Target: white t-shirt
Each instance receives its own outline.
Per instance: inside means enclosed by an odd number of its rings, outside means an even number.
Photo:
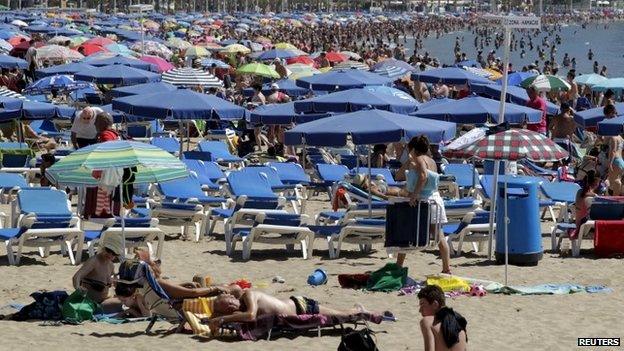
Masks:
[[[82,111],[76,114],[70,131],[76,133],[77,138],[91,139],[95,139],[97,136],[97,131],[95,127],[95,115],[104,111],[97,107],[90,107],[95,113],[94,117],[87,122],[80,118]]]

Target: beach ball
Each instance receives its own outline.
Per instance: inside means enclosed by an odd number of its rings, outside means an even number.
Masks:
[[[472,285],[470,288],[470,295],[472,296],[484,297],[487,293],[485,289],[482,285]]]

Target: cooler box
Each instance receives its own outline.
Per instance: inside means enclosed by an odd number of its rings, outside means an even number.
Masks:
[[[539,187],[541,182],[538,178],[518,176],[500,176],[498,182],[497,207],[496,247],[495,256],[498,263],[505,263],[505,230],[508,230],[508,263],[518,265],[537,265],[543,254],[540,219],[539,196]],[[507,216],[510,220],[505,228],[505,199],[507,203]],[[507,191],[505,195],[505,179]]]

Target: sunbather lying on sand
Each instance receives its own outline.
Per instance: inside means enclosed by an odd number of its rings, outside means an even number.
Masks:
[[[148,264],[150,272],[160,286],[172,300],[178,300],[189,298],[216,296],[220,294],[228,294],[240,297],[243,291],[239,286],[234,284],[230,285],[214,286],[203,287],[195,283],[176,283],[161,277],[161,272],[160,263],[150,260],[148,252],[141,250],[135,252],[138,259]],[[141,317],[150,316],[152,312],[167,315],[161,312],[170,308],[152,289],[147,283],[140,284],[117,281],[115,288],[116,297],[129,309],[125,312],[132,317]]]
[[[246,289],[240,297],[227,294],[222,294],[215,299],[213,307],[213,317],[209,321],[209,326],[212,331],[217,331],[222,324],[233,322],[249,322],[253,321],[258,317],[266,315],[278,315],[293,316],[307,314],[320,314],[330,316],[348,316],[360,313],[369,313],[361,305],[351,310],[336,310],[320,305],[317,301],[301,296],[292,296],[288,299],[279,299],[273,296],[257,291],[250,289]]]

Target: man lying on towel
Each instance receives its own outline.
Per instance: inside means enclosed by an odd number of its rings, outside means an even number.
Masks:
[[[343,311],[331,309],[320,305],[317,301],[301,296],[292,296],[288,299],[279,299],[273,296],[257,291],[250,289],[245,289],[240,298],[227,294],[218,295],[214,302],[213,318],[209,319],[209,324],[210,330],[217,331],[222,324],[234,322],[251,322],[264,315],[279,315],[290,316],[316,314],[320,314],[328,316],[346,317],[360,313],[369,313],[359,304],[355,309]]]

